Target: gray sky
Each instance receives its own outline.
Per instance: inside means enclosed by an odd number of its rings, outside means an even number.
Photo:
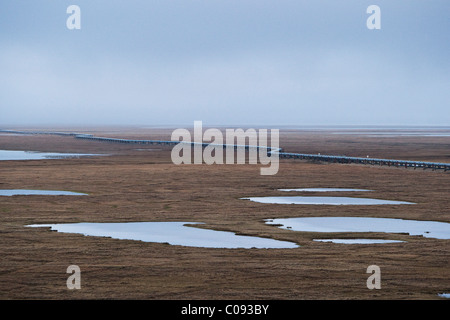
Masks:
[[[450,125],[450,0],[411,0],[407,1],[363,0],[294,0],[104,0],[1,0],[0,5],[0,126],[30,125],[192,125],[195,119],[209,125]],[[67,7],[76,3],[81,9],[81,30],[70,30],[66,27]],[[367,7],[376,3],[381,9],[381,30],[370,30],[366,27]]]

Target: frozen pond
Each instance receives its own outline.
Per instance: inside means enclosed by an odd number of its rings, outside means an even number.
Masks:
[[[324,242],[329,242],[343,244],[375,244],[394,243],[400,243],[405,241],[395,240],[374,239],[313,239],[313,241]]]
[[[450,239],[450,223],[430,221],[409,220],[388,218],[354,217],[307,217],[303,218],[296,218],[276,219],[266,220],[267,224],[281,225],[280,228],[297,231],[312,232],[372,232],[395,233],[407,233],[411,235],[421,235],[428,238],[446,239]]]
[[[366,198],[342,197],[325,197],[303,196],[289,196],[285,197],[260,197],[240,198],[243,199],[247,199],[255,202],[271,204],[294,204],[317,205],[386,205],[409,204],[415,204],[410,202],[385,200]]]
[[[89,156],[97,156],[100,154],[91,154],[69,153],[62,153],[40,152],[28,151],[6,150],[0,150],[0,160],[37,160],[50,159],[71,158],[75,158]]]
[[[0,190],[0,196],[4,196],[25,195],[75,195],[77,196],[86,195],[88,194],[66,191],[44,190],[37,190],[15,189],[9,189],[7,190]]]
[[[195,247],[218,248],[297,248],[299,246],[295,243],[259,237],[237,235],[232,232],[221,231],[185,226],[185,224],[201,224],[197,222],[130,222],[126,223],[84,223],[62,224],[28,225],[31,227],[48,227],[59,232],[68,233],[77,233],[89,236],[109,237],[117,239],[139,240],[147,242],[168,243],[172,245],[177,245]]]
[[[356,189],[338,188],[301,188],[297,189],[277,189],[280,191],[290,191],[309,192],[351,192],[360,191],[364,192],[367,191],[371,191],[373,190],[361,189]]]

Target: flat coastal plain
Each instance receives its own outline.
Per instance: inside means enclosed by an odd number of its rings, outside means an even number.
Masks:
[[[406,234],[301,232],[283,229],[265,223],[265,219],[297,217],[371,217],[434,221],[450,223],[450,171],[418,170],[380,166],[319,163],[281,158],[278,174],[268,176],[260,175],[260,164],[198,165],[174,165],[171,159],[171,146],[106,143],[73,138],[69,136],[0,134],[0,149],[103,154],[108,155],[82,158],[11,161],[0,161],[0,189],[64,190],[85,193],[89,196],[23,196],[0,197],[0,299],[270,299],[303,300],[350,299],[441,299],[437,294],[450,292],[450,241]],[[26,225],[89,222],[149,222],[153,221],[183,221],[204,223],[194,227],[233,232],[242,235],[268,238],[297,243],[298,248],[276,249],[230,249],[193,247],[56,232],[46,228],[31,228]],[[280,129],[280,146],[289,152],[440,162],[450,162],[450,136],[377,136],[353,134],[336,134],[331,130],[306,130]],[[300,195],[307,196],[324,196],[321,192],[295,193],[278,191],[291,188],[349,188],[374,190],[369,192],[328,192],[326,196],[367,197],[416,203],[412,205],[335,206],[327,205],[286,205],[257,203],[240,199],[248,197]],[[169,140],[173,129],[141,128],[65,128],[60,130],[93,134],[97,136],[131,139]],[[404,242],[377,244],[343,244],[312,241],[331,238],[362,238],[400,240]],[[68,290],[66,283],[69,275],[66,271],[69,265],[78,265],[81,271],[81,290]],[[378,265],[381,271],[381,289],[367,289],[367,267]],[[16,128],[28,131],[34,128]]]

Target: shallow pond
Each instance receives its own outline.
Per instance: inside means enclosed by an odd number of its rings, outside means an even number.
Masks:
[[[407,233],[411,235],[421,235],[428,238],[446,239],[450,239],[450,223],[431,221],[409,220],[390,218],[354,217],[306,217],[302,218],[297,218],[275,219],[266,220],[266,224],[277,225],[281,228],[295,231],[314,232],[372,232],[395,233]]]
[[[273,248],[297,248],[297,244],[290,242],[258,237],[237,235],[232,232],[218,231],[187,226],[185,224],[202,224],[197,222],[129,222],[127,223],[84,223],[62,224],[29,225],[28,227],[48,227],[59,232],[68,233],[77,233],[89,236],[109,237],[117,239],[139,240],[147,242],[168,243],[172,245],[177,245],[194,247],[217,248],[262,248],[266,249]]]
[[[298,189],[277,189],[280,191],[289,191],[308,192],[354,192],[360,191],[364,192],[368,191],[372,191],[373,190],[361,189],[357,189],[339,188],[302,188]]]
[[[72,192],[68,191],[46,190],[38,190],[16,189],[6,189],[4,190],[0,190],[0,196],[4,196],[25,195],[77,195],[75,196],[88,195],[84,193]]]
[[[70,158],[74,158],[90,156],[97,156],[100,154],[92,154],[70,153],[65,153],[43,152],[26,151],[10,150],[0,150],[0,160],[36,160],[51,159]]]
[[[386,205],[409,204],[415,204],[410,202],[398,201],[376,199],[366,198],[344,197],[325,197],[303,196],[297,196],[279,197],[276,196],[272,197],[260,197],[240,198],[256,202],[262,203],[273,204],[294,204],[317,205]]]

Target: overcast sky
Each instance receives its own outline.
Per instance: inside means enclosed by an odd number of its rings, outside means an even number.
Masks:
[[[426,125],[450,125],[450,0],[369,0],[309,0],[104,0],[1,0],[0,5],[0,127],[20,125],[192,125],[194,120],[202,120],[205,125]],[[81,10],[81,30],[69,30],[66,26],[67,6],[77,4]],[[377,4],[381,10],[381,30],[369,30],[366,25],[368,5]]]

